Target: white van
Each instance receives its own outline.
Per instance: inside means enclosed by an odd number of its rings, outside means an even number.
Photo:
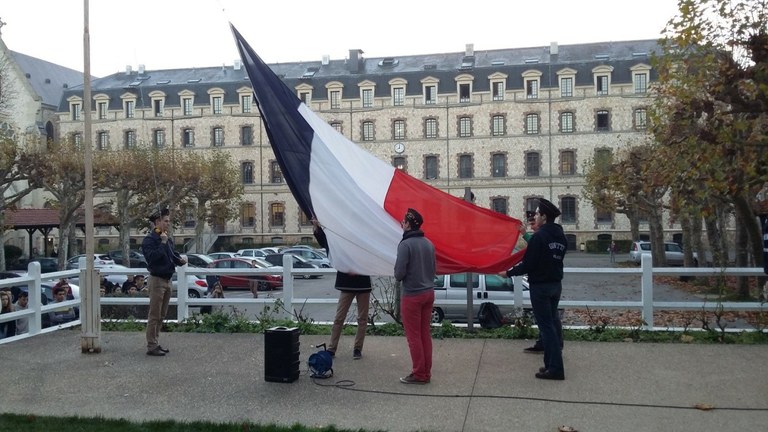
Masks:
[[[467,273],[448,275],[438,275],[435,279],[435,304],[433,308],[432,323],[440,323],[443,319],[466,320],[467,278]],[[514,280],[497,274],[484,274],[472,273],[473,303],[473,309],[476,320],[480,305],[484,302],[496,302],[500,300],[514,300]],[[523,298],[530,299],[527,278],[522,277]],[[514,306],[497,304],[502,314],[504,315],[513,311]],[[463,300],[462,304],[439,304],[439,300]]]

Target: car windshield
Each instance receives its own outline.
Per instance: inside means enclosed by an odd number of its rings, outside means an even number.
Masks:
[[[260,258],[253,258],[251,261],[253,262],[255,266],[262,268],[266,268],[273,267],[273,265],[267,261]]]

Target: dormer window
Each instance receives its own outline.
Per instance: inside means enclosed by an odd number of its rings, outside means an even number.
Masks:
[[[605,65],[596,67],[592,70],[594,78],[594,80],[596,95],[608,95],[611,83],[611,74],[613,70],[613,67]]]

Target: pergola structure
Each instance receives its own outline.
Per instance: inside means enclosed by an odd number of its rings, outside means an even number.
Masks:
[[[4,212],[3,227],[4,230],[18,230],[23,229],[27,231],[29,235],[29,247],[30,255],[33,250],[33,235],[35,231],[40,231],[43,235],[45,239],[44,244],[46,249],[43,253],[44,257],[49,255],[48,246],[48,237],[51,231],[60,227],[59,210],[46,208],[42,209],[26,209],[8,210]],[[106,211],[94,209],[94,227],[114,226],[119,228],[119,223],[115,217]],[[84,210],[80,209],[77,213],[75,219],[75,226],[85,231],[85,223]]]

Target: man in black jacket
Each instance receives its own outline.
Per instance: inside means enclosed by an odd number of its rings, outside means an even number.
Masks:
[[[187,264],[185,260],[174,250],[173,240],[168,237],[168,230],[170,226],[169,209],[154,212],[148,219],[153,224],[152,228],[145,237],[142,244],[142,251],[147,261],[147,268],[150,274],[148,283],[149,297],[150,301],[146,333],[147,345],[147,355],[154,356],[165,356],[169,351],[161,346],[158,341],[163,320],[167,313],[172,290],[171,279],[175,271],[175,266]]]
[[[544,348],[544,365],[535,375],[538,379],[563,380],[565,375],[560,342],[562,338],[558,306],[562,290],[563,260],[567,246],[567,240],[561,226],[553,221],[562,213],[551,201],[541,198],[535,213],[535,232],[530,239],[522,262],[506,272],[508,277],[528,274],[531,303]]]
[[[337,348],[343,326],[352,301],[356,299],[357,307],[357,330],[353,348],[353,359],[362,359],[362,351],[367,327],[370,296],[372,289],[371,276],[346,273],[338,271],[336,277],[335,288],[340,291],[331,337],[327,350],[334,356]],[[314,226],[314,235],[320,245],[326,249],[329,258],[331,258],[331,253],[325,233],[317,220],[313,218],[312,222]]]

